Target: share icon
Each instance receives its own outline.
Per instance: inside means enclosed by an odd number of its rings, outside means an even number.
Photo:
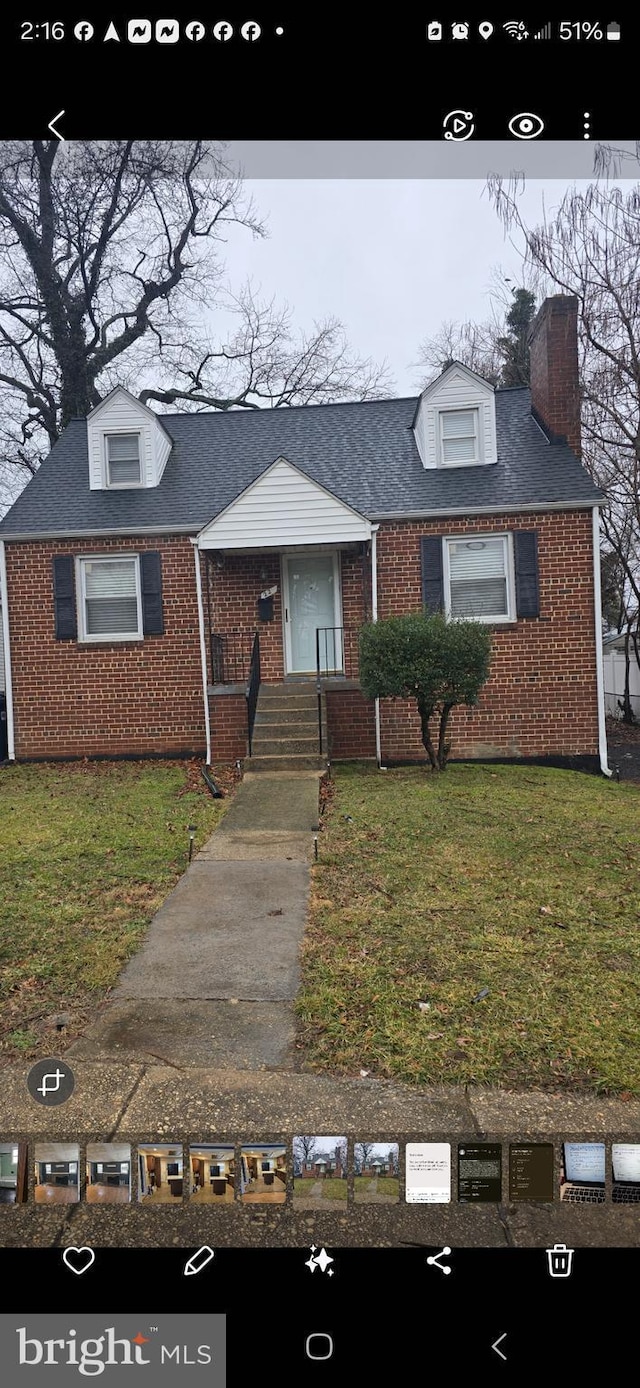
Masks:
[[[428,1256],[426,1260],[428,1265],[432,1266],[436,1266],[446,1275],[450,1274],[452,1270],[451,1266],[442,1264],[440,1258],[451,1256],[451,1247],[445,1246],[438,1255]]]

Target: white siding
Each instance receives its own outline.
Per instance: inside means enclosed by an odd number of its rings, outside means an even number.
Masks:
[[[478,408],[480,413],[480,428],[482,444],[482,464],[495,463],[497,459],[494,389],[470,371],[454,365],[424,391],[419,405],[414,430],[417,446],[424,468],[434,468],[440,465],[438,450],[438,414],[440,410]]]
[[[239,549],[326,544],[368,539],[371,533],[371,524],[306,476],[284,459],[279,459],[200,534],[201,548],[218,548]]]
[[[140,434],[143,485],[148,488],[157,486],[162,476],[171,448],[171,442],[160,422],[152,412],[123,389],[116,389],[92,412],[87,421],[90,490],[100,490],[105,488],[104,463],[104,436],[110,432],[135,432]]]
[[[0,691],[5,691],[5,669],[4,646],[4,639],[2,623],[2,610],[0,606]]]

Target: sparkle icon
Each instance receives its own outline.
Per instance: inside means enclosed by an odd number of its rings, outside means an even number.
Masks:
[[[327,1252],[323,1246],[318,1254],[316,1254],[316,1246],[312,1245],[310,1249],[311,1255],[310,1259],[306,1261],[305,1265],[308,1266],[312,1274],[318,1268],[329,1276],[333,1276],[333,1270],[329,1266],[334,1260]]]
[[[149,1338],[143,1336],[141,1332],[138,1332],[137,1336],[132,1339],[132,1343],[142,1346],[145,1343],[149,1343]]]

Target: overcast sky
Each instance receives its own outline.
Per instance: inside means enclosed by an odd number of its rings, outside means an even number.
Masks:
[[[489,287],[493,268],[499,266],[517,283],[521,281],[517,249],[509,242],[480,180],[300,180],[251,180],[245,184],[269,230],[268,239],[254,240],[244,229],[233,229],[225,252],[230,283],[237,288],[248,276],[266,297],[289,302],[297,327],[308,329],[330,314],[342,319],[352,346],[361,356],[388,361],[397,395],[414,394],[417,388],[416,362],[421,340],[436,333],[443,320],[485,319],[490,313]],[[568,185],[562,180],[529,181],[520,202],[529,224],[540,221],[544,199],[548,212],[557,207]]]

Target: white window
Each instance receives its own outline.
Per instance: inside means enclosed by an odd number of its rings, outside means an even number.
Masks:
[[[515,605],[513,567],[510,538],[506,535],[448,540],[445,547],[446,559],[446,614],[452,618],[467,618],[491,622],[515,620]]]
[[[112,558],[82,558],[78,560],[78,591],[82,597],[79,606],[79,638],[86,641],[141,639],[143,635],[139,561],[137,556]]]
[[[141,486],[140,434],[136,433],[119,433],[105,435],[107,483],[109,487]]]
[[[479,412],[477,408],[459,410],[443,410],[439,412],[440,432],[440,458],[443,465],[461,465],[477,463],[481,460],[480,447]]]

